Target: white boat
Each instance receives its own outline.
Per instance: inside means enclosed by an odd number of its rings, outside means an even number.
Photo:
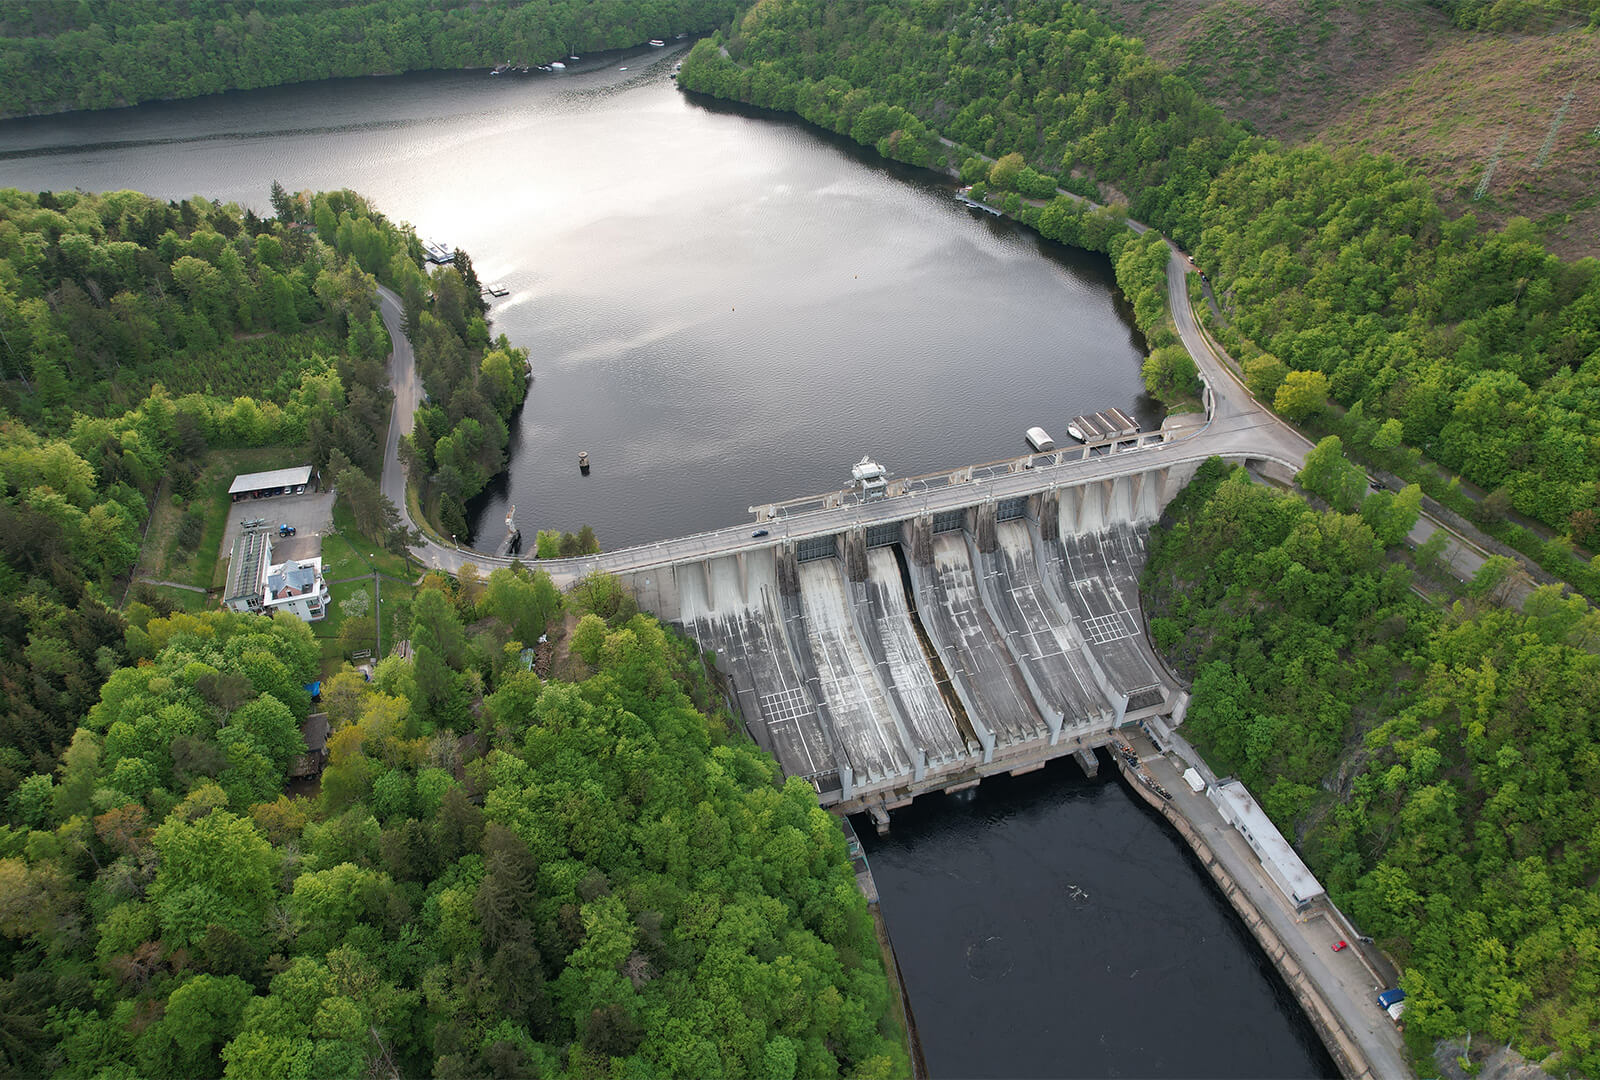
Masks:
[[[566,65],[560,61],[556,61],[547,66],[549,70],[556,71],[564,70]]]
[[[664,47],[665,43],[662,39],[650,39],[648,44],[653,47]]]
[[[1069,422],[1067,429],[1070,435],[1081,442],[1099,441],[1105,434],[1091,416],[1078,415]]]
[[[1053,450],[1055,445],[1048,433],[1041,427],[1035,426],[1028,429],[1026,433],[1026,438],[1036,452],[1047,452]]]

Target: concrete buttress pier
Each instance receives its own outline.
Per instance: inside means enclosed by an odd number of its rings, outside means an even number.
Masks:
[[[856,528],[841,535],[843,550],[842,555],[848,579],[853,582],[865,581],[867,577],[867,543],[864,529]]]
[[[975,537],[978,550],[985,553],[993,552],[995,548],[995,530],[997,517],[996,505],[992,502],[986,502],[975,507],[973,511],[975,521],[972,531]]]
[[[933,536],[933,520],[931,516],[918,516],[906,520],[902,525],[904,539],[903,544],[910,553],[911,561],[917,566],[926,566],[931,564],[933,556],[932,542]]]
[[[1041,538],[1047,542],[1058,539],[1060,535],[1060,491],[1051,490],[1038,495],[1039,502],[1038,521]]]
[[[1087,772],[1096,766],[1092,748],[1116,740],[1117,728],[1170,712],[1182,693],[1167,681],[1144,636],[1137,592],[1149,525],[1193,469],[1178,476],[1152,461],[1149,469],[995,499],[979,494],[965,507],[923,513],[914,494],[903,497],[904,516],[884,520],[882,499],[867,522],[845,520],[832,533],[787,534],[741,552],[650,572],[652,580],[668,576],[673,587],[651,593],[675,602],[657,613],[680,624],[715,656],[750,735],[776,756],[784,772],[810,781],[824,805],[851,812],[876,807],[883,814],[925,792],[967,789],[989,774],[1027,772],[1058,756],[1076,755]],[[636,589],[644,585],[642,570],[628,579]]]

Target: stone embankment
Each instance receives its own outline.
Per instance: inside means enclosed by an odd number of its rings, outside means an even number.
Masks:
[[[1112,758],[1133,790],[1163,816],[1181,835],[1210,874],[1288,985],[1346,1080],[1379,1080],[1378,1074],[1355,1040],[1345,1031],[1338,1016],[1251,899],[1222,864],[1208,842],[1169,801],[1158,796],[1117,753]]]

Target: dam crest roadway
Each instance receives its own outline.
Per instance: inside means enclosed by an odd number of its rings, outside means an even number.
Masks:
[[[1205,414],[1170,417],[1161,430],[894,481],[875,499],[854,488],[751,508],[757,528],[747,524],[591,556],[537,561],[562,586],[598,570],[618,575],[645,609],[679,626],[716,655],[751,737],[776,757],[786,775],[807,778],[824,805],[842,812],[868,811],[884,825],[888,810],[930,790],[959,790],[999,771],[1022,772],[1110,741],[1113,730],[1153,716],[1181,715],[1187,699],[1149,648],[1137,595],[1148,527],[1211,455],[1287,480],[1299,469],[1310,443],[1247,395],[1200,334],[1187,303],[1188,259],[1174,251],[1167,280],[1178,330],[1202,374]],[[421,396],[409,344],[399,330],[399,299],[383,289],[381,309],[396,347],[390,363],[395,396],[391,443]],[[424,563],[452,573],[468,562],[484,567],[508,565],[512,559],[428,541],[419,553]],[[404,477],[392,448],[384,475],[385,494],[404,508]]]

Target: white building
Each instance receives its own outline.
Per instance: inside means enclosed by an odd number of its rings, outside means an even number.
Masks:
[[[280,610],[288,611],[309,622],[325,619],[331,595],[323,576],[321,558],[290,560],[274,565],[269,534],[264,530],[246,528],[235,543],[230,561],[227,590],[224,599],[225,606],[235,611],[271,614]]]
[[[322,573],[322,559],[318,557],[310,560],[289,560],[280,564],[268,566],[264,583],[263,609],[268,615],[280,610],[289,611],[307,622],[320,620],[326,616],[330,597],[329,590]]]
[[[1225,819],[1231,823],[1245,839],[1271,879],[1295,910],[1301,910],[1324,894],[1324,889],[1243,785],[1236,780],[1226,780],[1211,786],[1206,794]]]
[[[312,481],[313,470],[310,465],[301,466],[263,472],[237,475],[229,488],[230,499],[236,502],[246,498],[259,498],[280,495],[303,494]]]

